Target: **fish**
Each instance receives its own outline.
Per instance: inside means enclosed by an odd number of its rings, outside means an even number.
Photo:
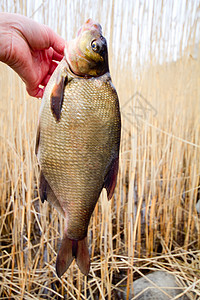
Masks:
[[[79,30],[77,36],[72,40],[66,43],[63,60],[58,64],[46,87],[40,108],[35,150],[40,165],[39,192],[42,203],[46,200],[65,218],[65,227],[60,247],[58,251],[56,262],[56,271],[59,278],[67,271],[74,258],[82,274],[87,276],[90,269],[90,257],[88,248],[87,235],[90,219],[103,188],[106,188],[108,200],[112,198],[116,184],[119,165],[119,154],[121,130],[121,121],[118,95],[112,82],[109,70],[107,43],[102,31],[101,25],[89,18]]]

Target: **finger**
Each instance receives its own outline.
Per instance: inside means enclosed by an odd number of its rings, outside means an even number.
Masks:
[[[27,91],[29,95],[37,98],[41,98],[43,96],[44,90],[52,74],[56,68],[58,64],[56,62],[52,61],[50,66],[49,69],[48,73],[39,84],[39,86],[38,87],[33,89],[29,87],[27,87]],[[44,87],[43,88],[41,87],[40,86],[40,85]]]
[[[52,75],[54,71],[58,65],[55,61],[52,61],[50,66],[49,69],[48,74],[51,75]]]
[[[56,62],[52,61],[52,62],[49,69],[48,74],[44,77],[46,78],[43,78],[42,82],[40,84],[45,87],[46,87],[47,84],[51,76],[56,68],[58,64]]]
[[[64,39],[57,34],[49,27],[45,25],[44,25],[46,29],[48,35],[48,39],[49,47],[52,47],[56,52],[62,54],[60,55],[64,55],[65,41]]]
[[[42,88],[44,89],[40,88],[39,89],[39,90],[37,94],[36,93],[35,97],[41,99],[43,97],[44,91],[46,89]]]
[[[44,93],[44,89],[40,88],[39,89],[39,90],[37,94],[36,93],[35,97],[41,99],[42,98]]]
[[[54,50],[53,51],[52,59],[56,61],[61,61],[62,60],[64,56],[61,54],[60,54]]]
[[[33,97],[40,98],[42,98],[43,97],[44,89],[37,87],[39,88],[37,88],[33,90],[32,90],[28,88],[27,89],[28,94]]]
[[[46,25],[40,24],[35,21],[24,16],[22,16],[17,14],[16,13],[14,17],[10,14],[10,18],[15,18],[14,21],[14,25],[16,22],[17,29],[19,34],[27,41],[30,46],[31,49],[35,50],[39,50],[48,49],[51,47],[58,53],[62,55],[64,54],[65,40],[57,34],[49,27]]]
[[[42,86],[46,87],[47,84],[51,76],[49,75],[47,75],[43,80],[41,83]]]

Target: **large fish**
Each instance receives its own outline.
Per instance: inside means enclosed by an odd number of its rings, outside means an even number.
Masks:
[[[117,93],[111,81],[108,64],[108,57],[106,40],[102,35],[101,26],[89,19],[78,32],[77,38],[67,43],[64,58],[59,64],[49,81],[43,97],[40,111],[36,145],[36,153],[41,167],[40,184],[40,196],[42,201],[47,200],[66,218],[66,225],[62,242],[57,256],[56,269],[59,278],[67,270],[74,258],[83,274],[87,275],[90,268],[90,261],[87,243],[87,232],[90,219],[103,187],[107,190],[108,200],[112,197],[116,183],[118,170],[120,137],[121,126],[119,104]]]

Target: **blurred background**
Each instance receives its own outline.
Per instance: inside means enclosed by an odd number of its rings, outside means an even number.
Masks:
[[[101,0],[96,1],[44,0],[0,0],[0,11],[23,14],[41,23],[46,24],[67,40],[74,38],[79,28],[89,17],[100,23],[108,44],[111,77],[119,95],[122,118],[122,130],[119,175],[116,189],[112,200],[108,202],[103,190],[91,220],[88,235],[91,258],[91,270],[87,280],[80,272],[74,262],[60,281],[55,274],[55,265],[56,255],[63,232],[64,219],[47,203],[41,204],[38,193],[38,166],[34,151],[38,114],[41,101],[27,95],[23,81],[9,68],[0,62],[0,158],[0,299],[128,299],[133,297],[132,282],[156,270],[162,270],[175,275],[184,293],[191,299],[200,299],[200,218],[198,209],[200,196],[200,46],[200,2],[194,0],[160,1],[162,0],[142,1]]]

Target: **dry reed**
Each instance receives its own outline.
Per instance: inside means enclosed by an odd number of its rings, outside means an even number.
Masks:
[[[95,5],[89,0],[86,5],[78,1],[45,1],[41,2],[9,1],[3,0],[1,6],[1,10],[21,13],[32,17],[41,22],[48,24],[67,39],[72,38],[78,27],[89,17],[96,19],[101,23],[109,43],[111,73],[120,98],[123,125],[118,182],[113,199],[109,203],[103,190],[91,220],[88,235],[92,263],[90,273],[87,279],[80,273],[75,263],[60,280],[55,275],[55,260],[64,225],[62,217],[47,203],[41,204],[38,194],[38,171],[34,148],[39,106],[39,102],[27,96],[24,86],[19,78],[3,64],[0,65],[1,74],[0,79],[1,100],[0,147],[1,162],[0,189],[0,299],[120,299],[128,297],[130,282],[155,270],[164,270],[175,275],[182,289],[180,296],[184,293],[191,299],[200,299],[200,220],[195,207],[199,196],[200,182],[200,134],[199,117],[200,109],[199,100],[200,66],[199,56],[195,55],[196,37],[198,29],[197,18],[198,1],[193,1],[193,6],[187,1],[178,1],[185,22],[179,23],[180,39],[177,53],[174,47],[177,35],[169,35],[173,28],[173,12],[176,8],[160,1],[154,1],[152,5],[125,2],[123,6],[120,1],[98,1]],[[151,32],[145,34],[146,23],[150,24]],[[147,47],[149,41],[149,51],[144,51],[145,38]],[[162,17],[167,19],[166,23],[161,23]],[[133,45],[136,38],[137,46]]]

